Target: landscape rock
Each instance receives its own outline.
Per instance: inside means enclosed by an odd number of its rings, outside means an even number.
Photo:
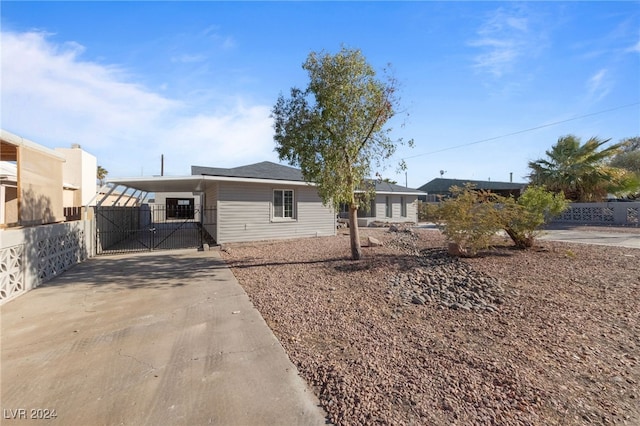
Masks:
[[[383,245],[383,243],[379,240],[376,238],[369,236],[368,239],[368,246],[371,247],[378,247]]]

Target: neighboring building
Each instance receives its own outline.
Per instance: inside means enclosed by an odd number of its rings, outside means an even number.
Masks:
[[[57,148],[53,150],[6,131],[1,130],[0,173],[0,227],[31,226],[65,221],[64,209],[74,207],[79,209],[95,200],[96,192],[96,176],[97,162],[95,157],[82,150],[79,145],[73,145],[71,149]]]
[[[65,158],[55,151],[1,129],[0,138],[0,160],[4,163],[3,170],[15,170],[14,176],[4,174],[0,186],[0,205],[3,211],[3,220],[0,224],[2,228],[17,226],[31,226],[64,221],[63,206],[63,165]]]
[[[17,195],[17,164],[7,161],[0,161],[0,227],[6,226],[8,224],[17,224],[18,220]]]
[[[62,155],[65,159],[63,166],[63,184],[65,189],[63,203],[64,207],[80,207],[90,205],[95,205],[96,195],[96,181],[97,161],[96,157],[81,149],[80,144],[72,144],[70,148],[55,148],[56,152]]]
[[[437,201],[441,198],[446,198],[451,196],[450,188],[454,186],[463,187],[468,184],[472,185],[477,189],[489,191],[496,194],[504,196],[513,196],[517,197],[523,192],[528,184],[522,183],[502,182],[454,179],[436,178],[418,188],[419,190],[427,193],[428,197],[420,196],[421,201]]]

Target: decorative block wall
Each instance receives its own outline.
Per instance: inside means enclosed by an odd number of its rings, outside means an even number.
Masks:
[[[584,225],[597,224],[635,226],[640,226],[639,220],[640,202],[611,202],[609,203],[572,203],[568,209],[560,216],[552,220],[556,222],[571,223]]]
[[[7,248],[0,249],[0,304],[3,300],[7,300],[25,291],[24,274],[24,263],[23,258],[24,248],[23,244]]]
[[[2,231],[2,245],[0,249],[0,305],[36,287],[60,274],[93,254],[91,241],[93,237],[91,221],[78,221],[66,223],[39,226],[28,228]]]

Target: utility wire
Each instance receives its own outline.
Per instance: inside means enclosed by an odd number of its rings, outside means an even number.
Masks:
[[[502,135],[467,143],[429,152],[406,157],[402,158],[405,160],[442,152],[482,143],[528,132],[564,123],[593,116],[626,108],[638,105],[640,105],[640,102],[633,103],[620,106],[609,109],[583,115],[534,127],[510,133]]]

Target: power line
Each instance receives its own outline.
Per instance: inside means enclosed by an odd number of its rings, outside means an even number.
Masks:
[[[467,143],[429,152],[406,157],[402,158],[405,160],[427,155],[438,153],[446,151],[495,140],[532,131],[568,122],[605,113],[638,105],[640,105],[640,102],[633,103],[620,106],[609,109],[583,115],[534,127],[510,133],[502,135]]]

